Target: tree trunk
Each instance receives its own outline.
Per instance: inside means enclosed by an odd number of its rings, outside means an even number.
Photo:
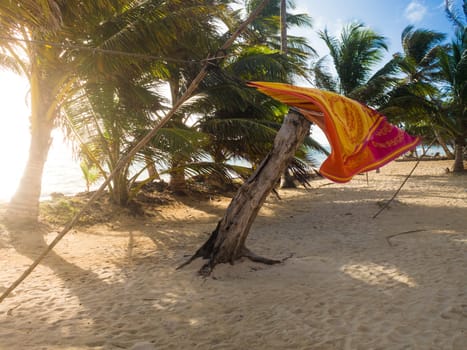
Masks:
[[[160,178],[159,174],[157,170],[154,162],[150,156],[145,156],[145,160],[149,178],[153,179],[160,180]]]
[[[281,38],[281,50],[282,54],[287,55],[288,51],[287,34],[287,14],[286,9],[287,7],[286,0],[281,0],[280,5],[280,18]]]
[[[39,121],[36,127],[32,128],[31,135],[31,141],[28,159],[20,182],[16,192],[9,203],[7,211],[7,219],[25,223],[32,223],[37,222],[39,211],[39,201],[41,193],[42,176],[44,167],[47,157],[51,142],[51,133],[53,126],[45,121]]]
[[[127,175],[126,166],[114,175],[112,182],[111,197],[114,203],[124,207],[128,205],[130,198],[130,193]]]
[[[291,175],[287,168],[286,168],[283,174],[282,173],[281,183],[280,187],[285,189],[286,188],[296,188],[295,179],[293,175]]]
[[[7,219],[23,223],[36,223],[39,215],[39,201],[41,193],[42,176],[45,164],[51,143],[51,133],[53,129],[54,120],[57,115],[57,111],[53,108],[54,100],[52,90],[46,81],[41,79],[41,72],[34,64],[31,70],[30,90],[31,98],[31,116],[30,118],[31,140],[28,159],[21,179],[17,190],[9,203],[7,211]]]
[[[435,134],[438,142],[441,147],[442,147],[445,154],[449,159],[454,159],[454,155],[449,148],[446,143],[444,139],[439,132],[440,131],[435,130]]]
[[[454,162],[453,171],[455,173],[461,173],[465,171],[464,165],[463,160],[464,162],[464,145],[465,147],[464,140],[464,136],[460,136],[456,138],[455,143],[455,158]]]
[[[187,186],[186,182],[185,173],[183,166],[181,166],[182,162],[181,160],[172,159],[172,170],[169,172],[170,176],[169,185],[169,189],[176,194],[182,195],[186,195]],[[174,157],[177,158],[176,154]]]
[[[256,255],[246,248],[245,242],[255,218],[268,195],[277,183],[282,173],[309,131],[310,122],[295,112],[290,111],[276,137],[271,151],[252,175],[240,188],[232,200],[224,215],[209,238],[190,259],[179,267],[180,268],[188,264],[199,257],[209,260],[199,272],[208,275],[218,263],[231,263],[243,257],[256,261],[269,264],[277,263],[281,261],[263,258]]]

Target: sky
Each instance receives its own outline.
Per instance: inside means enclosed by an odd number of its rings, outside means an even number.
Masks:
[[[290,34],[302,36],[308,39],[310,44],[317,52],[320,57],[328,54],[328,49],[316,32],[327,29],[329,33],[339,37],[342,27],[354,21],[362,22],[367,26],[387,38],[388,51],[380,65],[375,66],[375,69],[379,68],[389,61],[394,53],[402,51],[401,42],[401,33],[408,25],[412,25],[416,28],[428,29],[445,33],[451,38],[453,32],[452,25],[447,18],[444,9],[444,0],[323,0],[294,0],[296,7],[293,13],[306,13],[312,18],[313,28],[291,28]],[[312,134],[321,144],[328,144],[324,135],[316,127]],[[460,6],[462,0],[454,0],[456,5]]]
[[[452,34],[452,27],[444,14],[444,0],[309,0],[295,0],[296,8],[294,13],[306,13],[312,17],[314,25],[312,29],[299,30],[291,30],[291,34],[303,36],[308,38],[312,47],[319,52],[320,56],[327,54],[327,50],[325,46],[316,34],[317,30],[327,29],[331,34],[338,35],[343,25],[356,20],[361,21],[374,30],[388,38],[389,46],[388,61],[394,52],[401,51],[400,38],[403,29],[408,25],[413,25],[417,28],[424,28]],[[0,70],[0,162],[3,170],[7,165],[10,170],[0,172],[0,201],[7,199],[12,195],[17,185],[27,158],[29,143],[29,135],[28,108],[25,103],[27,99],[28,84],[24,79],[9,73]],[[46,182],[53,177],[53,169],[63,167],[64,161],[69,161],[65,167],[70,167],[70,152],[64,147],[60,136],[56,136],[49,155],[44,176]],[[455,0],[456,5],[460,5],[462,0]]]
[[[401,51],[401,33],[406,26],[412,25],[416,28],[423,28],[442,32],[451,35],[452,27],[444,12],[444,0],[325,0],[295,0],[296,8],[293,13],[307,13],[313,20],[313,29],[291,30],[292,34],[303,36],[309,39],[312,47],[316,49],[321,56],[328,53],[326,47],[318,37],[315,31],[327,28],[328,32],[334,35],[338,35],[343,26],[353,21],[360,21],[388,39],[389,46],[388,59],[394,54]],[[460,6],[462,0],[455,0],[456,5]]]

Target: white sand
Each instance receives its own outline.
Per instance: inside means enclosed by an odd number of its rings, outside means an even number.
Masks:
[[[199,205],[196,210],[181,204],[166,207],[153,218],[126,219],[110,224],[78,229],[68,234],[55,251],[0,307],[0,349],[129,349],[136,344],[144,349],[181,349],[362,349],[467,350],[467,176],[446,175],[444,171],[452,162],[437,161],[421,163],[392,206],[375,219],[370,218],[380,209],[378,202],[390,198],[414,163],[393,163],[383,168],[380,174],[370,173],[368,186],[365,176],[358,176],[350,184],[340,185],[324,180],[313,181],[313,190],[281,191],[282,201],[271,195],[251,230],[248,246],[258,254],[274,258],[292,257],[280,265],[266,266],[247,261],[236,264],[218,266],[210,278],[202,279],[195,274],[203,261],[197,261],[180,271],[174,269],[200,246],[211,232],[229,201],[222,199]],[[16,279],[43,247],[40,234],[29,234],[30,240],[0,225],[0,292]],[[45,240],[50,241],[55,235],[49,232]]]

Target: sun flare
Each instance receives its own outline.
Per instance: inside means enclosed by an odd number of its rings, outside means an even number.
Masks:
[[[27,159],[30,138],[29,133],[29,111],[26,102],[28,87],[28,83],[26,79],[15,74],[7,72],[0,72],[0,104],[1,108],[0,125],[0,160],[1,164],[0,191],[0,202],[8,201],[13,194],[17,187],[24,167]]]
[[[0,160],[2,167],[0,182],[0,203],[9,201],[17,188],[27,160],[30,142],[29,121],[29,109],[27,97],[29,87],[26,79],[10,72],[0,72],[0,100],[2,113],[0,119]],[[85,189],[85,184],[77,161],[73,158],[70,145],[64,142],[64,138],[60,130],[56,129],[52,133],[53,142],[48,155],[48,159],[44,168],[41,199],[45,199],[53,192],[59,192],[67,195],[76,193]]]

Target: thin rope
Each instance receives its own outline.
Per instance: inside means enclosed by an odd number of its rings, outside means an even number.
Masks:
[[[428,147],[418,159],[414,166],[410,172],[406,177],[398,189],[391,198],[391,199],[387,201],[383,207],[372,217],[374,219],[383,211],[389,207],[389,206],[399,193],[405,184],[409,179],[412,175],[419,164],[421,160],[426,154],[436,140],[436,138],[435,137],[431,143],[430,143]]]

